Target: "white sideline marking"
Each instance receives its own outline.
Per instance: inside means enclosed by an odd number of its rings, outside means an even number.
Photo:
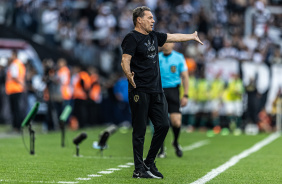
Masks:
[[[106,169],[112,171],[117,171],[122,169],[116,168],[108,168],[110,169]]]
[[[211,180],[223,172],[237,163],[242,159],[259,150],[263,147],[269,144],[275,140],[279,137],[280,137],[280,133],[274,133],[272,134],[263,140],[257,143],[252,147],[242,152],[238,155],[234,156],[228,161],[222,165],[211,171],[201,178],[197,180],[190,184],[203,184]]]
[[[203,140],[198,142],[197,142],[193,144],[182,148],[182,151],[188,151],[198,148],[207,144],[209,144],[210,141],[208,140]]]
[[[125,168],[129,168],[131,166],[125,165],[120,165],[117,167]]]
[[[60,183],[71,184],[75,184],[79,182],[76,182],[62,181],[57,182],[53,181],[28,181],[14,180],[0,180],[1,183],[2,181],[5,182],[19,182],[23,183],[21,182],[36,183]]]
[[[112,171],[101,171],[97,173],[101,174],[110,174],[114,172]]]
[[[76,181],[57,181],[59,182],[51,181],[24,181],[14,180],[10,180],[0,179],[0,183],[5,182],[23,182],[27,183],[25,182],[32,183],[54,183],[71,184],[76,184],[80,182]],[[97,173],[104,174],[110,174],[114,172],[115,171],[122,170],[118,168],[110,168],[106,170],[109,170],[107,171],[101,171]],[[126,168],[132,167],[130,166],[135,164],[128,162],[130,163],[126,163],[126,165],[120,165],[117,167]],[[76,178],[75,180],[87,181],[93,179],[91,178]],[[89,174],[88,177],[100,177],[104,175],[93,174]]]
[[[99,177],[103,175],[92,174],[87,176],[92,177]]]
[[[91,180],[91,178],[76,178],[76,180],[83,180],[84,181]]]
[[[26,182],[31,183],[58,183],[54,181],[28,181],[18,180],[14,180],[6,179],[8,180],[2,179],[1,178],[0,182],[7,182],[5,183],[13,182],[13,183],[17,182],[26,183]]]

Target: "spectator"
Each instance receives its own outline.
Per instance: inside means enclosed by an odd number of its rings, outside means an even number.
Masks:
[[[197,115],[198,118],[199,116],[199,127],[201,131],[205,131],[208,121],[208,115],[210,112],[209,106],[208,105],[210,98],[210,85],[205,75],[204,70],[200,73],[199,79],[197,80],[196,91],[196,102],[199,109]]]
[[[101,119],[100,112],[100,106],[102,102],[102,94],[99,76],[97,69],[93,67],[89,67],[88,70],[88,72],[90,76],[91,83],[89,93],[89,108],[88,112],[89,116],[89,122],[91,125],[100,123]]]
[[[116,20],[112,13],[110,6],[104,5],[99,9],[99,12],[94,21],[94,25],[96,29],[97,30],[95,34],[95,38],[100,39],[98,40],[105,39],[109,34],[111,29],[113,29],[116,25]]]
[[[218,57],[222,59],[223,58],[237,58],[238,54],[238,50],[232,46],[231,41],[227,39],[225,39],[224,42],[224,47],[220,49],[218,53]]]
[[[47,102],[48,107],[48,111],[46,117],[46,123],[49,131],[57,130],[59,127],[59,121],[58,123],[59,116],[62,111],[61,109],[62,107],[62,96],[60,91],[59,80],[56,75],[56,72],[55,65],[54,61],[50,59],[45,59],[47,60],[44,60],[45,69],[43,81],[46,83],[45,95],[45,99]]]
[[[257,86],[257,78],[251,78],[249,83],[245,88],[247,95],[247,111],[246,118],[248,122],[249,123],[256,124],[258,121],[258,111],[259,113],[258,105],[259,107],[258,101],[259,101],[257,97],[259,95],[257,89],[256,84]]]
[[[263,55],[261,51],[258,49],[256,49],[253,54],[252,60],[254,61],[252,62],[259,63],[257,64],[262,63],[264,62],[264,60]]]
[[[274,125],[275,123],[277,128],[277,123],[279,123],[275,120],[277,120],[277,116],[279,115],[279,112],[280,114],[281,117],[281,112],[280,112],[279,111],[279,107],[281,111],[282,108],[282,91],[281,87],[280,87],[277,92],[274,100],[272,104],[271,114],[272,116],[273,122],[275,122]]]
[[[215,23],[223,25],[227,23],[228,16],[226,12],[227,0],[215,0],[211,2],[213,3],[212,4],[213,18]]]
[[[121,33],[121,37],[124,37],[126,33],[133,29],[132,23],[131,12],[129,9],[125,9],[125,10],[121,12],[121,16],[119,18],[119,23],[118,25]]]
[[[258,116],[259,118],[258,125],[261,132],[271,133],[273,130],[271,119],[269,115],[268,114],[265,109],[263,109],[259,112]]]
[[[221,72],[218,72],[215,79],[211,82],[210,93],[210,103],[209,107],[211,112],[212,125],[215,130],[215,126],[216,127],[221,125],[220,120],[220,113],[223,105],[222,101],[222,97],[225,87],[225,83],[221,78]]]
[[[114,85],[113,90],[116,100],[116,107],[114,113],[115,118],[114,118],[117,124],[120,124],[124,126],[128,126],[131,124],[131,120],[130,109],[128,98],[128,84],[127,79],[124,75],[123,72],[117,81]]]
[[[220,25],[218,24],[211,30],[210,34],[211,44],[213,48],[217,53],[222,47],[223,49],[224,43],[225,33],[223,27]]]
[[[202,33],[206,35],[208,34],[209,22],[209,20],[203,7],[201,7],[199,14],[200,15],[195,17],[199,20],[197,21],[199,34]]]
[[[181,108],[182,118],[182,124],[184,125],[188,125],[187,128],[187,132],[189,133],[194,131],[196,124],[196,116],[194,116],[198,113],[199,109],[197,103],[197,80],[195,76],[195,71],[190,71],[188,68],[189,78],[189,89],[188,94],[189,98],[188,103],[186,106]],[[184,94],[183,93],[183,86],[181,85],[180,89],[180,93]],[[182,96],[181,94],[180,96]]]
[[[50,2],[49,7],[43,11],[41,19],[42,31],[44,35],[46,43],[50,44],[52,46],[56,45],[56,41],[55,36],[57,34],[59,22],[59,13],[56,7],[56,6],[55,2]]]
[[[258,0],[258,1],[255,2],[255,7],[256,11],[253,18],[254,20],[254,32],[257,37],[262,37],[266,35],[267,35],[268,27],[271,20],[271,15],[269,11],[269,10],[266,9],[264,4],[263,2]]]
[[[256,35],[255,34],[251,34],[251,35],[244,37],[243,40],[244,45],[246,45],[249,51],[250,50],[252,52],[257,48],[259,43],[258,44],[258,39]]]
[[[59,26],[59,37],[61,45],[61,47],[65,50],[70,51],[74,48],[75,44],[76,33],[72,26],[70,22],[61,22]]]
[[[69,68],[67,66],[67,62],[64,58],[60,58],[57,63],[58,68],[57,75],[60,88],[60,90],[62,97],[63,102],[62,107],[61,109],[63,110],[64,109],[66,105],[70,105],[71,101],[70,103],[73,93],[72,95],[71,81],[71,76]]]
[[[100,55],[99,50],[96,45],[94,45],[92,44],[92,40],[88,37],[85,36],[85,39],[77,44],[74,49],[74,54],[76,59],[80,60],[81,64],[88,66],[93,66],[99,68],[99,57]],[[90,36],[89,34],[88,36]]]
[[[24,93],[26,89],[25,85],[25,81],[26,69],[24,65],[17,57],[18,52],[16,50],[12,50],[12,55],[10,59],[8,64],[8,68],[6,77],[6,81],[5,85],[6,93],[9,97],[10,104],[13,121],[12,126],[14,131],[18,132],[19,133],[21,125],[21,123],[23,120],[25,115],[24,110],[25,104],[22,103],[26,100],[24,100]]]
[[[243,111],[243,106],[242,102],[243,94],[244,90],[242,81],[239,76],[238,74],[232,74],[231,77],[230,82],[229,80],[228,85],[223,94],[224,105],[225,113],[228,116],[229,120],[230,123],[235,124],[235,127],[240,128],[241,124],[241,118]]]
[[[28,99],[28,111],[30,110],[35,103],[36,101],[36,95],[34,87],[33,89],[32,81],[33,77],[37,74],[36,70],[31,66],[27,65],[26,80],[27,97]]]
[[[75,116],[77,118],[80,129],[86,126],[89,125],[88,118],[87,104],[88,96],[90,85],[90,79],[89,74],[85,71],[83,70],[82,66],[78,65],[75,65],[73,69],[73,77],[72,81],[73,87],[73,97],[74,101],[73,116]]]
[[[274,50],[274,51],[273,55],[271,55],[269,60],[271,64],[282,64],[282,56],[280,50],[280,46],[276,46]]]
[[[190,0],[184,0],[181,5],[176,6],[176,12],[177,12],[179,16],[178,17],[182,23],[186,24],[188,26],[193,24],[194,19],[194,15],[196,12],[193,6],[191,5]]]
[[[91,34],[90,31],[90,27],[88,23],[89,21],[87,17],[81,17],[75,26],[75,30],[77,38],[77,39],[79,42],[83,42],[84,40],[89,39],[89,35]]]

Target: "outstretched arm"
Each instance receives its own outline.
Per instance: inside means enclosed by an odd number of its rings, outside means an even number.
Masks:
[[[136,85],[134,81],[134,72],[131,72],[130,65],[131,60],[132,56],[128,54],[123,54],[122,57],[121,65],[124,72],[128,80],[135,89],[136,87]]]
[[[179,42],[183,42],[187,41],[194,40],[198,42],[203,45],[203,44],[199,38],[196,30],[193,34],[177,34],[179,33],[173,34],[167,34],[167,38],[166,42],[168,43]]]

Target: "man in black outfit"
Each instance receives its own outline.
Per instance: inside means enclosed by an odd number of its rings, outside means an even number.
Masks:
[[[152,31],[154,22],[153,15],[148,7],[142,6],[133,10],[133,21],[135,29],[126,35],[121,45],[123,50],[121,65],[124,72],[129,82],[129,100],[132,116],[132,121],[133,131],[132,135],[134,159],[135,169],[133,173],[133,178],[163,178],[163,176],[158,170],[154,162],[156,156],[165,138],[169,128],[168,109],[164,93],[162,87],[160,73],[158,54],[158,46],[162,46],[167,42],[182,42],[192,40],[202,43],[198,37],[196,32],[192,34],[168,34]],[[154,133],[149,151],[146,158],[143,163],[143,148],[148,116],[150,118],[154,126]]]

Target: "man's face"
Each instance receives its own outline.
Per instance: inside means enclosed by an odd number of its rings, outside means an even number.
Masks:
[[[58,62],[58,67],[61,68],[65,66],[66,65],[66,61],[63,59],[59,59]]]
[[[170,54],[172,52],[174,45],[174,43],[165,43],[162,48],[163,53],[166,54]]]
[[[155,21],[154,21],[152,13],[149,11],[144,11],[144,16],[141,18],[140,16],[141,20],[141,28],[142,26],[144,30],[148,33],[149,33],[153,30],[153,26]]]

